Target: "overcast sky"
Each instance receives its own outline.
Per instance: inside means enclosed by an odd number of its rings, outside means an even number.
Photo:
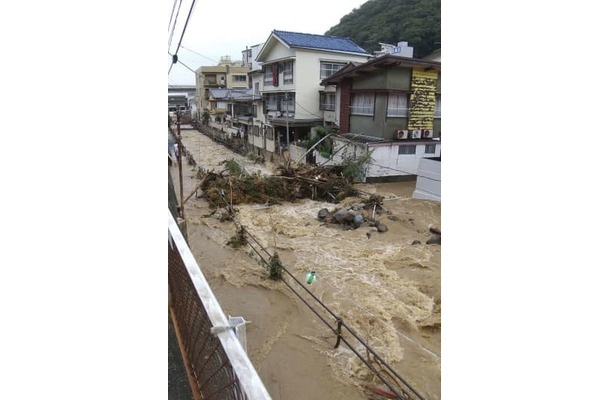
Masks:
[[[179,60],[194,70],[204,65],[216,65],[221,56],[229,55],[234,60],[241,60],[242,52],[246,47],[265,42],[273,29],[296,32],[322,34],[338,23],[342,17],[364,4],[367,0],[317,0],[261,2],[241,0],[235,0],[226,3],[197,0],[192,13],[182,41],[182,47],[178,52]],[[178,62],[172,69],[167,81],[169,85],[195,84],[195,74]],[[192,1],[183,0],[169,51],[171,55],[175,53]],[[169,26],[174,0],[168,0],[167,22]],[[173,20],[168,33],[168,43],[173,24]],[[169,69],[171,62],[171,56],[167,55]],[[181,1],[176,0],[176,10]]]

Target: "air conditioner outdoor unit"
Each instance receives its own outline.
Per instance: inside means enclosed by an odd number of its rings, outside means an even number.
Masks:
[[[408,137],[408,131],[404,130],[397,130],[395,133],[395,139],[404,140],[406,140]]]
[[[411,139],[421,139],[422,135],[422,131],[420,130],[411,130],[410,133]]]
[[[276,118],[280,116],[281,114],[281,112],[279,111],[272,111],[274,112],[269,112],[268,114],[268,118]]]
[[[425,138],[433,138],[433,130],[429,130],[428,129],[424,130],[422,135],[424,139]]]

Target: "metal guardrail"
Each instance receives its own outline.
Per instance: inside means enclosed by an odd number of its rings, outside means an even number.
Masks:
[[[168,211],[168,278],[170,297],[170,308],[180,346],[195,399],[227,399],[272,400],[255,370],[203,275],[169,210]]]

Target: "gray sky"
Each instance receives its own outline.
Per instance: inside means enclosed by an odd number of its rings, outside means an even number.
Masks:
[[[265,42],[273,29],[296,32],[318,34],[323,34],[334,25],[338,24],[342,17],[364,4],[367,0],[315,0],[280,2],[253,2],[249,0],[234,0],[221,8],[220,3],[197,0],[187,27],[182,43],[183,48],[178,51],[179,60],[194,70],[203,65],[216,65],[221,56],[230,55],[233,60],[241,60],[241,53],[246,47]],[[195,74],[178,62],[172,69],[168,79],[168,84],[176,85],[183,84],[195,84]],[[189,9],[192,3],[188,0],[182,0],[179,17],[175,29],[169,52],[175,54]],[[175,0],[168,0],[167,25],[169,22]],[[171,64],[171,57],[167,55],[168,70]],[[181,1],[176,0],[176,10]],[[169,41],[171,26],[167,35]]]

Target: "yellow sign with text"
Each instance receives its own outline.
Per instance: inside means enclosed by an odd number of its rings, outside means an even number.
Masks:
[[[437,71],[428,71],[413,69],[411,83],[412,93],[410,99],[411,103],[409,117],[407,127],[408,130],[418,130],[433,129],[435,102],[435,95],[437,83]]]

